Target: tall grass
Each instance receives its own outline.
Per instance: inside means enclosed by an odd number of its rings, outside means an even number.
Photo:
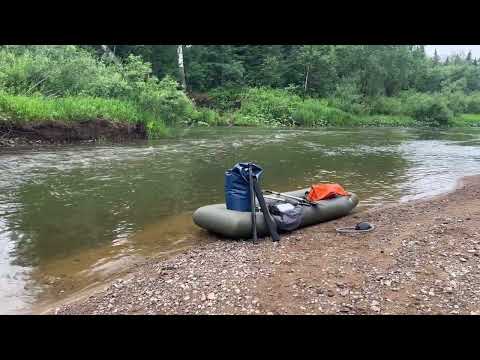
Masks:
[[[452,126],[463,127],[480,127],[480,114],[476,113],[478,114],[462,114],[454,118],[452,122]]]
[[[116,99],[107,99],[90,97],[47,98],[39,96],[28,96],[10,95],[0,91],[0,121],[10,121],[19,124],[24,124],[30,122],[34,122],[55,121],[65,123],[79,121],[83,121],[104,119],[113,122],[144,123],[146,127],[149,138],[156,138],[169,136],[170,132],[163,120],[151,113],[142,111],[133,103]]]
[[[52,120],[66,122],[71,121],[104,119],[112,121],[135,122],[139,122],[143,121],[143,114],[138,110],[134,104],[128,102],[115,99],[108,99],[88,97],[47,98],[39,96],[29,96],[11,95],[0,92],[0,112],[4,118],[17,122],[39,121]]]

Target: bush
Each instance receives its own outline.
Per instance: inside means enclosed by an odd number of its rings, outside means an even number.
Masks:
[[[108,63],[96,58],[89,52],[76,46],[16,46],[0,49],[0,88],[14,95],[37,95],[60,97],[105,98],[109,99],[113,98],[135,103],[142,112],[148,112],[168,126],[174,126],[178,123],[191,120],[195,112],[193,103],[178,86],[177,82],[172,77],[166,77],[160,81],[152,75],[151,64],[143,61],[140,57],[131,55],[121,64]]]
[[[392,115],[400,115],[405,112],[403,104],[400,98],[388,97],[382,96],[378,96],[368,101],[369,114]]]
[[[226,123],[224,119],[215,111],[211,109],[205,108],[201,108],[196,111],[194,116],[193,118],[193,122],[198,125],[209,126],[215,126],[226,125]]]
[[[476,114],[480,114],[480,92],[476,92],[469,95],[466,100],[466,105],[465,112],[467,113]]]
[[[258,122],[268,126],[280,126],[278,125],[290,126],[294,124],[293,113],[296,109],[301,101],[302,101],[300,97],[292,94],[285,90],[265,88],[248,88],[243,94],[241,98],[241,106],[239,113],[244,116],[254,117],[258,118]]]
[[[239,109],[241,104],[241,97],[243,90],[238,88],[219,88],[209,91],[208,95],[211,100],[210,105],[214,108],[225,112],[233,110]]]
[[[301,126],[340,126],[348,124],[353,121],[353,116],[343,111],[329,106],[325,100],[307,99],[306,100],[298,104],[296,109],[293,114],[294,123]]]
[[[410,111],[412,116],[418,121],[426,124],[433,125],[439,125],[443,126],[448,124],[453,118],[453,113],[442,99],[429,96],[422,96],[418,98],[417,102]]]
[[[455,114],[459,114],[467,112],[468,102],[468,97],[464,92],[455,91],[457,92],[445,93],[441,94],[440,97],[441,101],[445,103],[450,110]]]
[[[136,94],[134,98],[141,109],[151,113],[164,121],[167,126],[174,126],[182,122],[188,122],[193,119],[195,111],[194,105],[184,92],[178,89],[178,83],[172,78],[167,76],[159,82],[152,80],[145,82]]]
[[[329,99],[329,105],[349,113],[359,115],[368,113],[368,109],[364,102],[363,96],[357,86],[355,85],[357,82],[351,79],[347,79],[342,82],[336,86],[336,89],[334,93]]]
[[[478,114],[462,114],[456,117],[455,118],[452,123],[453,126],[464,127],[480,127],[480,114],[476,113]]]
[[[409,116],[401,115],[369,115],[365,116],[362,116],[355,119],[356,125],[366,126],[387,127],[394,127],[398,126],[407,127],[414,127],[420,125],[416,120]]]

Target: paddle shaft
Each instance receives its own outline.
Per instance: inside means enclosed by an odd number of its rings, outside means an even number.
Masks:
[[[270,193],[275,195],[293,199],[303,204],[311,206],[317,205],[316,204],[305,199],[289,195],[276,192],[269,190],[264,190],[265,193]]]
[[[280,237],[278,233],[276,224],[272,218],[270,214],[267,206],[261,189],[255,178],[253,178],[253,183],[256,196],[259,202],[262,213],[263,213],[267,228],[271,236],[273,241],[276,242],[280,240]]]
[[[277,197],[266,195],[264,195],[264,198],[274,200],[280,201],[288,203],[293,203],[294,205],[298,205],[301,203],[298,200],[288,199]]]
[[[252,165],[253,164],[249,163],[249,180],[250,194],[251,208],[252,228],[252,235],[253,243],[257,243],[257,239],[256,218],[255,197],[252,170]]]

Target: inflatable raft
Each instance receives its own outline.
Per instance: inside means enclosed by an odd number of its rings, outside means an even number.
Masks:
[[[193,215],[193,220],[196,225],[209,231],[231,238],[238,238],[249,239],[252,235],[252,214],[249,212],[243,212],[227,209],[225,204],[212,204],[200,208],[195,211]],[[331,199],[318,201],[316,206],[303,206],[302,217],[299,227],[303,227],[335,219],[346,215],[352,211],[357,205],[359,201],[358,197],[351,192],[349,196],[342,196]],[[266,236],[268,232],[262,211],[258,210],[256,213],[256,220],[258,236]],[[290,192],[286,192],[283,194],[299,197],[303,197],[308,188]],[[276,201],[266,198],[267,205]]]

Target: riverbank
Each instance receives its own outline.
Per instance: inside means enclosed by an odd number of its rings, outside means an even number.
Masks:
[[[146,139],[147,135],[146,129],[144,123],[115,122],[102,119],[90,120],[70,122],[50,121],[25,123],[7,122],[0,122],[0,147],[12,147],[22,145],[57,144],[80,142],[92,142],[101,140],[120,141]]]
[[[455,191],[432,199],[411,202],[374,210],[357,212],[338,220],[303,229],[282,237],[281,242],[275,245],[266,238],[256,245],[246,242],[218,240],[210,244],[190,249],[168,260],[151,260],[133,270],[130,274],[88,297],[81,298],[46,312],[61,314],[473,314],[480,313],[480,269],[479,260],[480,249],[479,214],[480,176],[464,178]],[[335,232],[336,227],[353,225],[361,220],[375,223],[375,231],[360,235],[340,235]]]

